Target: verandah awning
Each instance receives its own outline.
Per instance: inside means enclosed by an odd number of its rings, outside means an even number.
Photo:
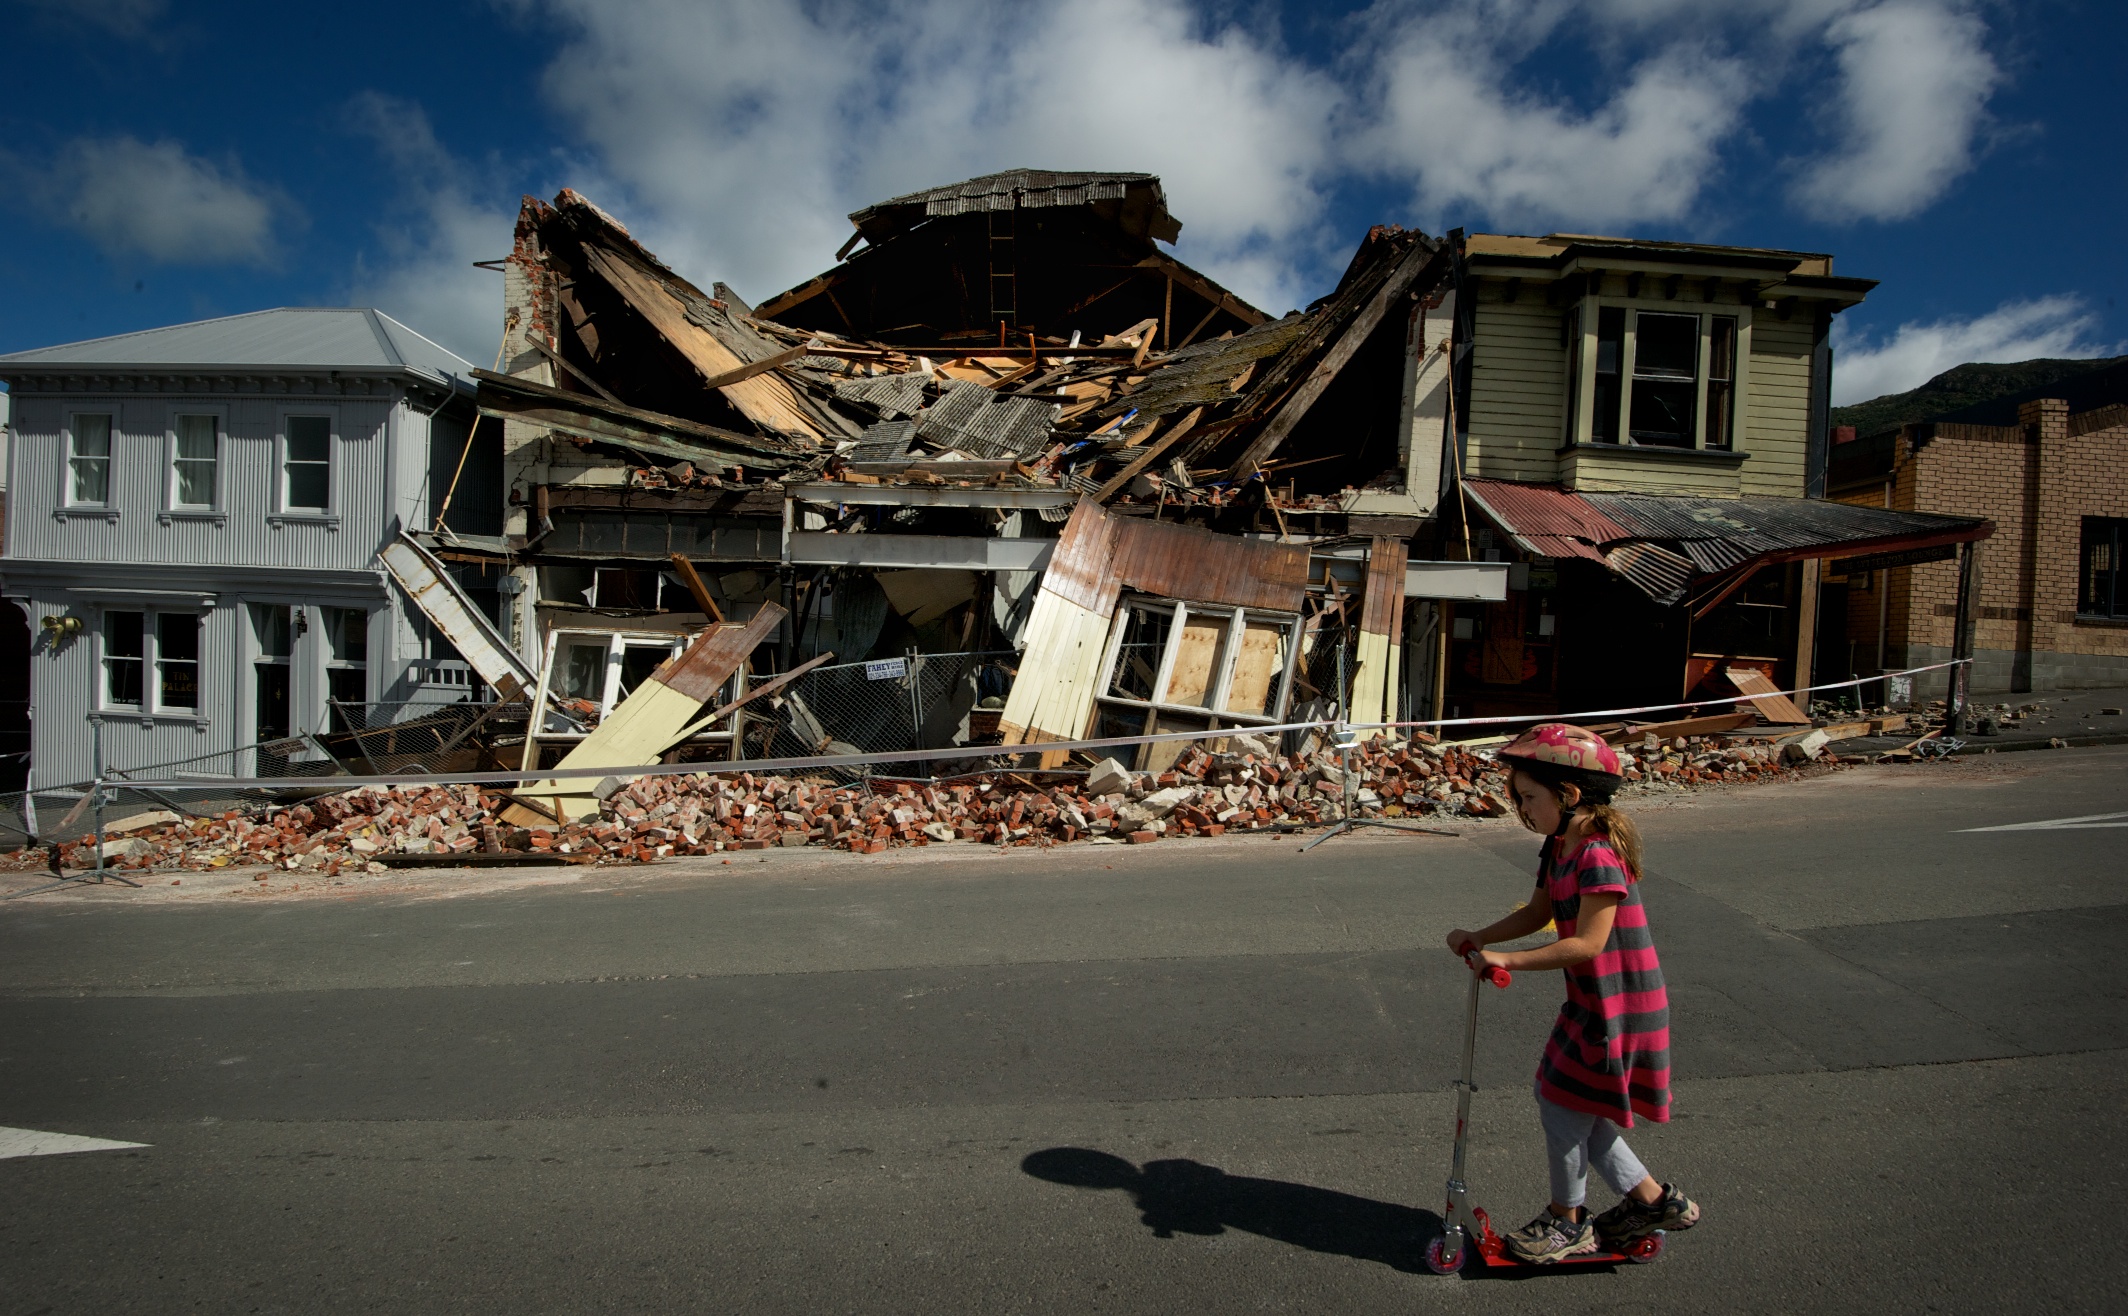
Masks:
[[[1558,486],[1471,478],[1465,482],[1465,494],[1483,515],[1528,554],[1544,557],[1579,557],[1600,562],[1662,604],[1676,604],[1692,593],[1696,615],[1716,605],[1762,566],[1804,559],[1836,559],[1917,551],[1981,540],[1993,534],[1994,523],[1983,518],[1897,511],[1810,499],[1761,496],[1721,497],[1568,491]]]

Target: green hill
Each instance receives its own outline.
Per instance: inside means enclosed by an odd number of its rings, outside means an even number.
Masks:
[[[2128,357],[2091,359],[2038,359],[2012,363],[1965,363],[1950,369],[1912,390],[1832,409],[1831,424],[1855,426],[1859,437],[1881,432],[1908,423],[1924,421],[2012,394],[2047,387],[2068,378],[2127,361]]]

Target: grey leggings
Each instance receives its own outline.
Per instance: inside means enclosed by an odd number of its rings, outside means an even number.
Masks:
[[[1539,1094],[1536,1099],[1546,1139],[1552,1199],[1559,1206],[1573,1208],[1584,1204],[1589,1169],[1593,1166],[1611,1188],[1623,1196],[1649,1176],[1647,1170],[1623,1140],[1616,1125],[1604,1117],[1573,1110],[1548,1101]]]

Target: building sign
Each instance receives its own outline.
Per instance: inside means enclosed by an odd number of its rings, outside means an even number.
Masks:
[[[898,657],[885,660],[871,661],[865,662],[865,672],[867,679],[873,681],[903,678],[906,674],[906,660]]]

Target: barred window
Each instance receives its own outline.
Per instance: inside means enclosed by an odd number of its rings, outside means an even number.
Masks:
[[[2128,582],[2123,582],[2122,555],[2124,547],[2128,547],[2128,518],[2083,517],[2082,524],[2078,613],[2082,615],[2113,618],[2128,616]]]

